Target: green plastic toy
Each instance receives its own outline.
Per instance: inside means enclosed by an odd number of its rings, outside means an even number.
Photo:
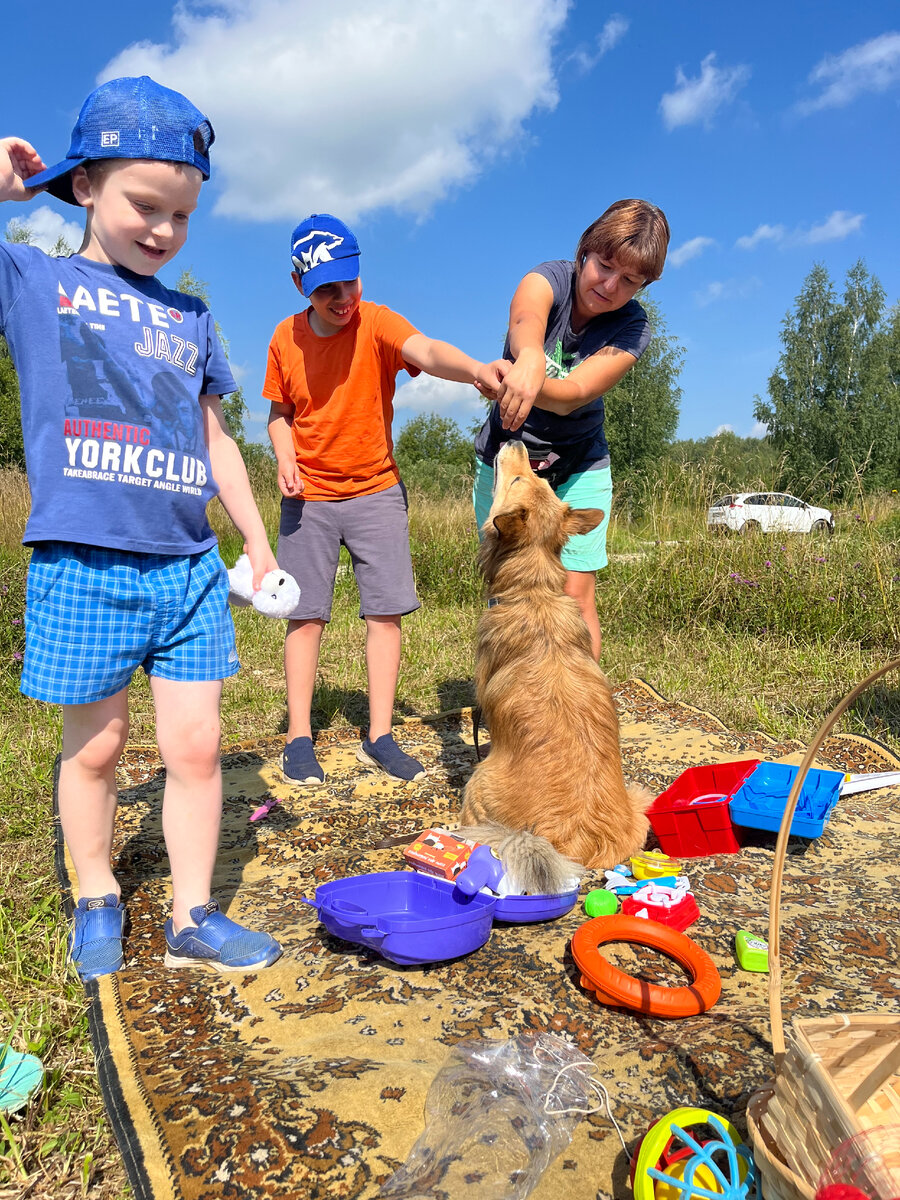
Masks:
[[[735,938],[735,949],[738,962],[741,968],[748,971],[765,972],[769,971],[768,954],[768,943],[745,930],[739,930]]]
[[[593,917],[615,914],[619,908],[619,900],[613,892],[603,889],[593,889],[587,895],[584,902],[584,909],[588,916]]]

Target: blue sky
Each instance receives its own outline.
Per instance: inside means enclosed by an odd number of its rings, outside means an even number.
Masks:
[[[78,107],[97,82],[116,75],[145,73],[184,92],[210,116],[217,133],[212,170],[184,250],[161,278],[172,285],[183,266],[205,281],[250,409],[249,436],[264,439],[267,406],[259,399],[270,332],[300,301],[289,278],[289,234],[310,211],[330,211],[352,223],[361,240],[364,295],[404,314],[420,329],[488,360],[500,353],[511,295],[521,275],[543,259],[571,256],[581,231],[616,198],[645,196],[666,210],[673,234],[666,275],[651,288],[672,333],[686,349],[679,437],[703,438],[726,425],[742,436],[757,432],[752,408],[778,358],[780,325],[814,262],[823,262],[837,285],[860,256],[881,280],[891,305],[900,299],[897,148],[900,143],[900,12],[886,0],[850,5],[827,0],[741,6],[656,0],[608,5],[592,0],[350,0],[327,6],[307,0],[226,0],[222,3],[130,5],[94,0],[89,19],[74,18],[70,5],[44,0],[39,11],[18,5],[4,15],[5,62],[0,87],[4,132],[30,139],[49,165],[64,157]],[[422,410],[451,416],[466,430],[482,407],[474,388],[400,376],[395,429]],[[78,210],[44,197],[25,205],[6,204],[0,222],[27,218],[51,243],[62,230],[78,244]]]

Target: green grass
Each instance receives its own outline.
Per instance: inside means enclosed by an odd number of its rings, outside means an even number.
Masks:
[[[735,730],[760,729],[774,737],[809,740],[834,704],[866,673],[900,654],[900,498],[882,496],[839,514],[834,538],[713,538],[705,532],[706,489],[701,475],[664,474],[653,487],[632,495],[632,518],[614,511],[610,534],[611,566],[597,585],[605,670],[614,682],[641,675],[670,698],[710,709]],[[0,1126],[0,1198],[82,1196],[112,1200],[129,1195],[124,1171],[103,1113],[87,1033],[83,991],[65,961],[65,931],[52,863],[50,780],[61,731],[59,710],[28,700],[18,693],[26,558],[19,544],[29,502],[23,476],[0,470],[0,1011],[0,1043],[19,1017],[13,1047],[39,1054],[47,1071],[47,1085],[23,1116]],[[422,608],[404,621],[404,649],[396,714],[430,713],[471,703],[474,632],[482,601],[475,564],[476,530],[468,502],[412,491],[411,542]],[[224,686],[223,737],[225,744],[285,730],[281,625],[244,608],[235,613],[243,671]],[[323,642],[314,713],[316,726],[362,726],[366,720],[364,636],[352,574],[345,568],[338,575],[333,619]],[[839,728],[878,738],[900,751],[900,679],[889,676],[846,715]],[[149,687],[140,674],[131,688],[132,744],[153,743],[153,718]],[[234,563],[242,546],[216,504],[212,515],[227,563]],[[254,480],[267,528],[277,530],[278,501],[269,479]]]

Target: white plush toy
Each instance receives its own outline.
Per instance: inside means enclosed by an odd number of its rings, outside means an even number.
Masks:
[[[292,576],[281,569],[271,570],[264,576],[259,591],[253,592],[253,572],[249,557],[243,553],[233,568],[228,571],[230,588],[229,601],[234,606],[252,606],[264,615],[274,618],[287,618],[296,607],[300,596],[300,588]]]

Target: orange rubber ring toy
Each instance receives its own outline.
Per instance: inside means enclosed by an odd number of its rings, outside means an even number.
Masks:
[[[598,917],[580,926],[572,937],[571,948],[575,962],[581,972],[581,985],[596,994],[598,1000],[607,1005],[626,1008],[650,1015],[669,1018],[685,1017],[703,1013],[713,1006],[721,994],[721,980],[715,964],[705,951],[683,933],[655,921],[628,915],[611,915]],[[598,947],[609,942],[630,942],[660,951],[688,971],[693,979],[690,985],[674,988],[655,985],[635,978],[619,970],[600,954]]]

